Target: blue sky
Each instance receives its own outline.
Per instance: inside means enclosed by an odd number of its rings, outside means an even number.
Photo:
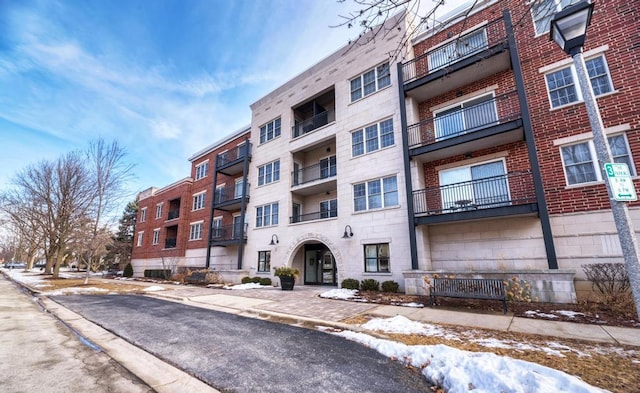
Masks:
[[[345,44],[357,32],[343,28],[329,28],[356,7],[352,2],[339,3],[332,0],[0,0],[0,164],[0,189],[6,187],[13,175],[26,166],[44,159],[54,159],[71,150],[84,148],[94,138],[117,139],[128,151],[128,161],[135,165],[135,179],[130,185],[131,195],[151,186],[161,187],[190,174],[189,156],[250,122],[250,104]]]

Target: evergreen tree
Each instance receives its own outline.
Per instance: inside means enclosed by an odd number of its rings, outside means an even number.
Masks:
[[[138,208],[138,200],[127,203],[119,222],[118,230],[113,237],[113,243],[109,248],[106,258],[112,266],[118,264],[118,269],[121,270],[123,266],[129,263],[131,259],[131,253],[134,237],[135,225]]]

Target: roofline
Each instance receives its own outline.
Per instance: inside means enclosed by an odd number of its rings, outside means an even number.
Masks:
[[[250,134],[251,130],[251,125],[246,125],[220,140],[206,147],[195,153],[190,157],[189,156],[188,161],[192,162],[211,152],[215,150],[221,146],[245,134]]]
[[[157,189],[155,187],[151,187],[139,193],[138,194],[138,200],[142,200],[151,197],[155,196],[162,193],[179,186],[185,183],[192,183],[193,181],[192,177],[185,177],[170,184],[161,188]],[[141,195],[148,193],[148,195],[143,196]]]

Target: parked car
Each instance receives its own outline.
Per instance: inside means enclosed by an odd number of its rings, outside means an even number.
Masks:
[[[25,269],[26,267],[26,263],[22,262],[15,261],[11,261],[9,262],[5,262],[4,267],[4,268],[11,269]]]
[[[46,262],[47,261],[43,260],[35,263],[33,267],[34,268],[44,269],[46,266]]]

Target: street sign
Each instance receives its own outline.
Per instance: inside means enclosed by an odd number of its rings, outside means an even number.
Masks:
[[[637,201],[637,196],[636,191],[627,164],[611,163],[605,163],[605,168],[614,199],[618,201]]]

